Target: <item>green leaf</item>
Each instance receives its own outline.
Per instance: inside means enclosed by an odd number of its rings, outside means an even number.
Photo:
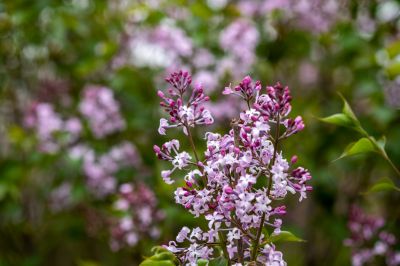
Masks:
[[[400,55],[400,41],[396,41],[392,43],[386,48],[386,50],[388,54],[391,59],[395,58],[399,53]]]
[[[174,266],[178,264],[177,260],[174,255],[174,254],[170,252],[164,248],[159,246],[155,246],[157,247],[153,247],[151,251],[156,254],[144,260],[140,265],[141,266]]]
[[[368,194],[377,192],[388,191],[394,190],[400,192],[400,188],[396,186],[395,185],[391,179],[387,178],[382,178],[382,179],[373,185],[365,192],[362,194]]]
[[[342,113],[338,113],[324,118],[320,118],[320,120],[324,122],[341,126],[349,127],[353,127],[354,125],[351,119],[346,115]]]
[[[385,70],[387,75],[391,78],[394,78],[400,74],[400,62],[393,62],[387,66]]]
[[[361,138],[356,142],[351,143],[347,146],[345,150],[342,154],[337,160],[345,157],[363,153],[371,152],[375,152],[377,151],[376,147],[369,139],[365,138]]]
[[[209,262],[208,266],[227,266],[228,264],[227,260],[223,257],[221,257],[223,256],[219,257],[210,261]]]
[[[203,259],[201,259],[197,261],[197,265],[200,266],[207,266],[209,262],[210,261]]]
[[[352,109],[342,94],[339,93],[339,96],[342,98],[344,105],[342,110],[343,114],[344,114],[350,118],[351,120],[357,124],[360,124],[357,118]]]
[[[278,234],[272,234],[267,240],[265,244],[269,243],[273,243],[281,241],[282,242],[302,242],[306,241],[296,236],[292,233],[289,231],[282,231]]]
[[[146,260],[142,262],[139,266],[176,266],[176,264],[171,261],[167,260],[159,261],[155,261],[150,259],[146,259]]]
[[[324,122],[342,126],[350,128],[359,132],[364,135],[367,135],[366,131],[362,128],[361,124],[345,98],[339,93],[339,95],[343,101],[343,104],[342,113],[338,113],[324,118],[319,119]]]

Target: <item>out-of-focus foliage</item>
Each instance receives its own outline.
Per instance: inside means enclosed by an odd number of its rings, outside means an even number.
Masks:
[[[195,81],[202,81],[213,101],[212,108],[219,120],[216,131],[229,128],[227,117],[239,114],[240,105],[226,100],[221,94],[228,81],[238,81],[246,74],[272,84],[278,81],[290,87],[296,100],[293,109],[302,114],[307,125],[300,142],[288,142],[285,148],[289,154],[299,154],[313,174],[313,191],[309,200],[299,205],[295,202],[288,205],[293,211],[284,219],[288,230],[307,242],[295,243],[278,243],[289,265],[350,265],[352,251],[342,243],[350,234],[346,226],[350,206],[356,202],[370,212],[384,217],[391,232],[400,240],[399,178],[386,161],[375,153],[363,154],[335,161],[350,142],[356,142],[346,151],[353,154],[372,149],[382,149],[396,167],[400,167],[400,44],[399,40],[400,2],[392,0],[338,1],[228,1],[153,0],[149,1],[123,0],[98,1],[92,0],[14,0],[0,2],[0,265],[137,265],[146,257],[151,257],[151,247],[171,241],[183,225],[194,225],[199,223],[174,203],[173,191],[163,183],[159,174],[162,164],[156,161],[151,146],[165,140],[157,134],[159,119],[156,89],[165,74],[177,68],[192,69]],[[111,245],[113,222],[125,216],[114,208],[116,201],[126,194],[116,189],[126,183],[133,183],[135,192],[142,184],[156,199],[155,208],[161,212],[155,222],[159,231],[158,237],[143,234],[137,244],[113,250]],[[109,195],[99,198],[89,188],[83,161],[71,158],[70,149],[76,144],[86,144],[100,157],[122,142],[128,142],[136,147],[140,167],[122,167],[114,176],[117,188]],[[89,123],[79,109],[86,88],[91,85],[110,87],[126,124],[124,128],[99,139],[93,134]],[[50,103],[63,121],[77,116],[84,125],[79,138],[71,142],[63,132],[55,132],[55,137],[61,144],[57,153],[46,153],[39,149],[40,140],[35,129],[26,126],[26,116],[37,103]],[[353,130],[355,118],[374,141],[373,146]],[[341,93],[353,109],[328,117],[339,111],[342,104],[337,92]],[[320,123],[318,116],[334,124],[348,127],[337,127]],[[197,132],[195,138],[203,138],[203,132]],[[387,141],[383,148],[382,135]]]

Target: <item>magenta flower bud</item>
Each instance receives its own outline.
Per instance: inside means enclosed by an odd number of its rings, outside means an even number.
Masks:
[[[240,153],[240,149],[238,147],[234,147],[234,149],[233,150],[235,154],[239,154]]]
[[[186,209],[190,209],[192,205],[189,203],[188,202],[185,206]]]
[[[306,191],[312,191],[313,190],[312,186],[306,186]]]
[[[218,204],[216,203],[209,203],[208,205],[211,209],[215,209],[216,208]]]
[[[251,127],[247,126],[245,127],[244,128],[245,132],[250,133],[252,131]]]
[[[188,187],[192,187],[193,185],[191,182],[187,181],[186,180],[186,184]]]
[[[159,97],[164,98],[165,95],[164,94],[162,91],[158,90],[157,94]]]
[[[233,211],[235,208],[235,206],[233,205],[229,205],[231,206],[228,206],[227,210],[229,211]]]
[[[250,84],[252,80],[251,80],[250,76],[246,76],[242,81],[243,84],[246,85]]]
[[[275,213],[279,215],[283,215],[286,214],[286,206],[283,205],[283,206],[276,207],[274,210]]]
[[[293,184],[293,188],[298,191],[300,191],[302,187],[301,185],[297,184]]]
[[[292,156],[291,160],[291,164],[295,164],[298,160],[298,158],[295,154],[294,156]]]
[[[233,189],[229,186],[225,186],[224,191],[226,194],[232,194],[233,193]]]
[[[158,154],[158,152],[159,154],[161,150],[159,146],[155,145],[153,147],[153,151]]]

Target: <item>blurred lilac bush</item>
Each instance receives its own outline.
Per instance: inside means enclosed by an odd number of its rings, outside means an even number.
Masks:
[[[212,258],[225,252],[217,244],[221,237],[225,239],[227,256],[233,264],[252,260],[255,242],[265,247],[256,256],[260,263],[301,265],[398,265],[399,243],[390,240],[399,236],[398,190],[399,182],[394,170],[399,164],[399,55],[400,3],[394,0],[348,1],[318,0],[210,0],[198,1],[158,0],[144,1],[112,0],[58,1],[38,0],[33,4],[24,0],[0,2],[0,56],[2,64],[0,74],[0,265],[137,265],[144,260],[157,266],[157,259],[168,258],[168,265],[179,264],[175,256],[163,248],[151,248],[158,243],[168,247],[183,260],[194,262],[200,256]],[[337,92],[342,93],[354,110],[354,116],[369,134],[358,144],[383,158],[359,153],[359,157],[330,164],[355,135],[350,129],[337,130],[320,124],[314,117],[333,113],[338,107]],[[173,163],[170,168],[155,160],[151,145],[165,142],[165,136],[156,134],[159,115],[154,107],[158,100],[155,92],[164,85],[164,77],[181,69],[192,74],[192,80],[185,76],[186,85],[178,84],[182,78],[177,75],[168,81],[179,87],[194,84],[183,98],[165,91],[158,93],[169,116],[160,122],[158,131],[174,139],[155,149],[158,156]],[[276,117],[273,91],[280,91],[285,101],[279,122],[283,139],[305,128],[301,116],[307,121],[307,131],[299,141],[281,142],[276,157],[272,161]],[[360,227],[371,228],[364,220],[375,220],[351,208],[356,201],[362,204],[366,212],[385,218],[385,226],[373,229],[375,236],[366,240]],[[277,79],[285,81],[295,99],[291,118],[285,118],[289,110],[289,95],[279,83],[266,90],[245,75],[274,84]],[[297,166],[297,156],[285,160],[280,150],[287,155],[297,154],[315,176],[312,180],[307,170]],[[256,173],[268,162],[264,170],[276,177],[271,182]],[[221,176],[221,164],[238,182],[230,184],[225,176]],[[263,231],[256,242],[263,212],[268,231]],[[293,232],[308,241],[300,245],[284,242],[302,240],[285,230]],[[178,131],[171,128],[180,128],[187,137],[176,142]],[[338,115],[340,122],[350,122],[353,117]],[[175,198],[171,197],[173,183],[178,187]],[[232,117],[239,118],[233,126],[228,123]],[[355,141],[345,150],[354,152]],[[185,152],[184,147],[195,146],[194,150]],[[286,197],[287,192],[294,193],[299,197]],[[380,232],[385,232],[388,237],[380,239]],[[208,176],[216,177],[221,183],[214,182]],[[167,243],[175,238],[178,245]],[[216,261],[226,264],[223,256]],[[254,162],[259,157],[265,161]]]

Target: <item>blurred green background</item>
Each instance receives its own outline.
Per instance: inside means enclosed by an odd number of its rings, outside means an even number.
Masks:
[[[350,204],[357,203],[372,213],[385,217],[388,226],[395,235],[400,235],[399,193],[361,194],[382,176],[400,180],[387,163],[374,153],[335,161],[347,145],[360,137],[354,131],[321,123],[317,118],[340,112],[342,104],[338,91],[347,99],[367,131],[376,138],[387,136],[386,151],[396,166],[400,166],[400,54],[400,1],[337,1],[311,0],[304,6],[295,1],[163,0],[140,1],[136,0],[35,0],[0,1],[0,265],[138,265],[154,245],[166,243],[173,238],[182,226],[200,223],[173,202],[173,188],[164,184],[159,173],[164,166],[153,154],[152,146],[168,140],[156,134],[160,116],[156,91],[166,87],[161,80],[171,71],[182,68],[192,71],[195,81],[202,81],[212,98],[212,108],[218,118],[214,130],[223,132],[229,128],[229,117],[238,115],[241,107],[222,96],[222,89],[230,83],[236,84],[247,74],[267,85],[279,81],[291,88],[293,96],[293,112],[304,117],[306,129],[288,142],[284,148],[288,156],[296,154],[313,175],[311,197],[300,204],[294,199],[288,203],[288,215],[284,218],[287,228],[308,242],[278,245],[289,265],[350,265],[350,249],[342,244],[349,235],[346,225]],[[156,208],[164,214],[153,222],[160,233],[158,237],[142,236],[137,244],[124,246],[117,251],[110,249],[110,224],[119,217],[113,209],[116,193],[100,197],[94,195],[87,185],[87,179],[81,160],[71,159],[70,148],[78,143],[88,146],[98,154],[104,154],[123,140],[133,144],[141,161],[140,165],[123,167],[114,175],[118,185],[125,182],[144,183],[153,192],[157,201]],[[89,85],[108,86],[119,105],[125,128],[97,139],[86,122],[78,139],[70,142],[57,135],[56,142],[61,145],[55,153],[41,151],[37,128],[25,125],[33,103],[50,103],[62,119],[73,117],[86,121],[79,110],[84,88]],[[67,204],[61,204],[54,191],[65,183],[69,184]],[[204,132],[197,132],[196,137],[200,139]],[[53,204],[61,205],[55,211]]]

